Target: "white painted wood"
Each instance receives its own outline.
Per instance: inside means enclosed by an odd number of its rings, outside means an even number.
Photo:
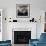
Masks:
[[[1,29],[0,34],[0,41],[2,41],[2,9],[0,9],[0,13],[1,11],[0,15],[1,13],[0,19],[1,23],[0,21],[0,31]]]

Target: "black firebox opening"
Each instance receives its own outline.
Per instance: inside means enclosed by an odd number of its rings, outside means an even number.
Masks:
[[[31,39],[31,31],[14,31],[14,44],[28,44],[29,43],[29,39]]]

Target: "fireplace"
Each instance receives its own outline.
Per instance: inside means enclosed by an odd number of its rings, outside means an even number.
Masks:
[[[31,39],[31,31],[14,31],[14,44],[28,44],[29,43],[29,39]]]

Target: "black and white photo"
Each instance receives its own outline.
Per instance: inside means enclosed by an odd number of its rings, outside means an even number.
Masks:
[[[18,15],[16,15],[19,19],[19,17],[22,18],[28,17],[26,18],[30,17],[30,6],[28,4],[22,5],[24,4],[20,5],[22,4],[17,4],[16,7],[16,14]]]

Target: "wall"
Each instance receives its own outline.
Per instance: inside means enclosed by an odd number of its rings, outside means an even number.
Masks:
[[[24,19],[20,18],[16,18],[16,10],[15,12],[16,8],[7,8],[3,10],[3,40],[9,40],[7,39],[12,40],[12,32],[13,26],[15,28],[19,27],[20,23],[22,26],[20,28],[23,26],[23,28],[27,26],[29,28],[31,28],[31,24],[32,25],[35,25],[33,26],[32,26],[33,30],[31,31],[33,31],[32,35],[32,39],[35,39],[33,38],[37,39],[36,38],[39,39],[42,32],[44,32],[44,24],[42,23],[40,23],[39,19],[40,15],[42,16],[41,21],[42,22],[44,21],[44,15],[45,15],[44,11],[39,10],[41,9],[36,8],[32,8],[30,16],[30,18],[22,18]],[[13,19],[22,20],[28,20],[32,19],[32,17],[36,18],[34,19],[37,20],[37,23],[32,23],[32,24],[27,22],[23,23],[25,22],[20,22],[19,24],[17,23],[9,22],[9,18],[11,17],[12,18],[11,22]],[[5,22],[5,18],[6,16],[7,20]],[[25,25],[24,27],[25,23],[27,23],[26,26]],[[36,27],[34,30],[34,26]],[[37,35],[33,35],[36,34],[37,31]],[[18,25],[19,26],[14,26],[16,25]],[[15,25],[14,25],[14,24],[15,24]]]
[[[36,30],[33,31],[33,33],[34,33],[38,32],[37,33],[37,38],[39,38],[41,33],[45,31],[43,31],[44,29],[44,24],[39,22],[41,21],[39,19],[40,19],[40,14],[42,16],[42,20],[41,18],[42,22],[44,19],[44,11],[40,11],[42,10],[39,8],[34,8],[31,1],[30,0],[26,0],[25,2],[25,0],[21,1],[20,0],[16,0],[11,6],[12,1],[11,3],[9,0],[10,4],[9,6],[4,8],[3,13],[3,40],[7,40],[8,39],[12,40],[12,34],[13,22],[10,23],[9,20],[10,16],[12,18],[11,22],[13,19],[22,20],[28,20],[32,19],[33,16],[37,22],[36,25]],[[30,9],[30,18],[22,18],[24,19],[20,18],[16,18],[16,5],[14,4],[24,4],[22,3],[27,4],[31,4]],[[33,39],[34,37],[35,39],[36,35],[32,34],[33,35],[34,35]],[[7,20],[5,22],[5,18],[6,16]],[[30,26],[30,25],[34,25],[33,24],[31,24],[27,26],[31,27]],[[24,22],[22,25],[25,24]],[[8,3],[7,2],[7,4],[8,4]],[[15,22],[15,24],[16,24],[16,23]],[[33,27],[33,29],[34,29],[34,28]],[[36,31],[36,32],[35,32],[35,31]]]
[[[5,17],[7,17],[7,16],[6,12],[7,13],[6,9],[7,8],[3,9],[2,14],[2,28],[3,32],[2,33],[2,38],[3,36],[2,40],[6,40],[7,38],[7,22],[5,21]]]
[[[2,9],[0,9],[0,41],[2,41],[2,31],[3,33],[2,28]]]

